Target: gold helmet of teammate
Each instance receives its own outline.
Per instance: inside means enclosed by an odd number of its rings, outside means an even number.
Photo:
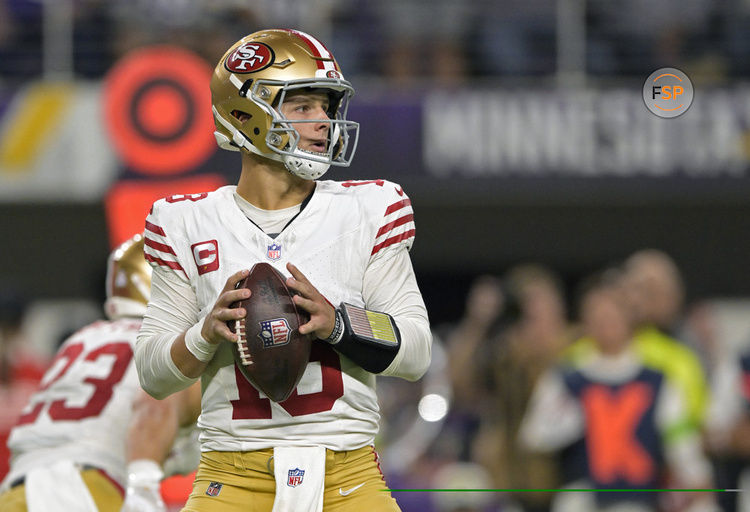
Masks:
[[[141,234],[137,234],[120,245],[111,253],[108,259],[106,282],[106,299],[104,308],[107,317],[113,320],[125,317],[142,317],[145,313],[150,296],[151,278],[152,272],[151,267],[145,259],[143,251],[144,247],[144,242]]]
[[[290,172],[304,179],[317,179],[327,171],[330,165],[348,166],[356,149],[359,124],[346,119],[349,100],[355,92],[352,85],[345,80],[334,57],[322,43],[310,35],[295,30],[271,29],[253,33],[236,42],[222,57],[215,68],[210,85],[217,143],[221,148],[237,151],[244,150],[283,163]],[[327,92],[329,99],[328,118],[294,122],[329,124],[326,152],[307,151],[298,147],[299,133],[280,112],[287,94],[300,89]]]

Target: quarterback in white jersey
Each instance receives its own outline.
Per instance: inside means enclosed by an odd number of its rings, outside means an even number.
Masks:
[[[148,463],[141,456],[135,466],[127,467],[134,452],[142,454],[160,450],[166,455],[176,435],[179,421],[176,400],[157,404],[141,390],[133,360],[133,351],[149,292],[150,268],[142,257],[143,238],[139,235],[114,250],[109,262],[105,310],[110,320],[97,321],[76,332],[63,343],[35,393],[11,433],[8,444],[12,454],[10,471],[0,488],[0,510],[11,512],[26,510],[30,512],[53,510],[80,511],[121,511],[126,486],[130,494],[129,472],[138,467],[158,474],[154,483],[157,491],[163,459]],[[134,404],[139,404],[138,409],[163,420],[174,418],[174,424],[152,425],[149,418],[134,420]],[[161,447],[128,447],[128,442],[145,438],[158,445],[157,438],[165,437]],[[140,512],[164,510],[157,494],[154,508],[137,507]],[[185,397],[187,391],[177,397]]]
[[[389,181],[315,181],[332,165],[348,165],[358,126],[345,118],[347,101],[353,91],[327,49],[312,36],[293,30],[266,30],[245,37],[228,50],[217,66],[211,85],[217,140],[223,148],[242,151],[242,172],[238,183],[209,193],[173,196],[155,202],[148,216],[144,232],[146,257],[154,267],[152,296],[136,348],[136,363],[144,390],[162,398],[202,378],[202,411],[199,421],[203,458],[187,510],[240,510],[235,503],[252,499],[263,510],[330,510],[399,510],[386,492],[372,448],[378,429],[379,416],[375,387],[376,374],[417,380],[429,367],[431,338],[428,319],[408,253],[416,235],[411,202],[400,186]],[[296,293],[295,304],[309,313],[311,319],[298,330],[316,337],[305,373],[291,397],[280,403],[273,402],[246,380],[235,365],[230,344],[237,340],[226,324],[244,315],[244,308],[230,309],[231,302],[249,297],[249,290],[234,288],[254,264],[266,261],[287,277],[286,285]],[[381,312],[393,320],[395,343],[367,346],[349,326],[345,304],[371,312]],[[344,474],[359,471],[364,479],[351,481],[358,490],[350,496]],[[265,477],[245,473],[236,467],[240,459],[245,470],[258,466]],[[340,473],[333,469],[339,460],[352,460]],[[226,464],[224,473],[211,470]]]

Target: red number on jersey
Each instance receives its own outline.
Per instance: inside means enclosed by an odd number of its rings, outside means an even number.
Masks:
[[[53,421],[62,420],[78,420],[99,415],[112,397],[114,387],[123,377],[132,358],[132,350],[128,342],[116,342],[104,345],[87,354],[83,361],[95,361],[103,356],[110,355],[115,357],[108,375],[104,378],[92,377],[83,378],[80,382],[92,385],[95,390],[85,405],[76,407],[67,407],[65,399],[60,399],[49,402],[48,415]],[[33,403],[38,394],[50,388],[61,378],[66,374],[74,362],[83,353],[83,344],[78,343],[68,345],[58,354],[53,362],[53,367],[58,360],[66,359],[66,363],[59,372],[42,386],[31,400]],[[18,425],[33,423],[44,408],[48,403],[43,400],[36,404],[32,410],[19,418]]]
[[[199,193],[197,194],[180,194],[169,196],[164,199],[169,203],[174,203],[183,201],[188,200],[195,202],[200,200],[206,198],[208,194],[206,193]]]
[[[313,345],[311,351],[310,362],[320,361],[322,376],[322,388],[320,392],[303,395],[299,395],[296,389],[287,400],[279,404],[283,408],[292,416],[299,416],[327,411],[332,409],[336,400],[343,396],[343,381],[338,354],[329,347],[318,343]],[[233,419],[271,419],[271,407],[269,398],[261,398],[259,392],[246,380],[237,367],[235,362],[235,377],[239,394],[239,400],[231,400],[233,408]]]

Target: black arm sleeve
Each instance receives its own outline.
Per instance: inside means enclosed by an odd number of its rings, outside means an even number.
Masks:
[[[380,373],[388,367],[396,356],[400,348],[401,342],[400,333],[393,318],[386,313],[374,312],[343,303],[336,311],[336,315],[340,315],[343,326],[343,334],[337,343],[332,344],[332,347],[366,370],[372,373]]]

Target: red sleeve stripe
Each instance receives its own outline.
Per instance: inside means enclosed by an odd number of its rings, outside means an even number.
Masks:
[[[415,236],[415,228],[395,236],[387,239],[374,247],[370,256],[374,255],[382,249],[389,246]]]
[[[375,238],[377,238],[386,233],[397,227],[407,223],[413,221],[413,214],[408,214],[401,217],[381,227],[377,233]]]
[[[411,205],[411,202],[409,198],[405,199],[397,202],[390,205],[386,210],[384,216],[386,216],[394,212]]]
[[[160,227],[156,225],[151,223],[147,220],[145,222],[145,228],[150,231],[154,233],[162,236],[166,236],[164,230]]]
[[[147,261],[152,262],[159,265],[168,267],[172,269],[181,271],[185,273],[184,269],[182,267],[178,262],[174,261],[169,261],[158,258],[152,256],[147,253],[144,253],[145,257]]]
[[[168,245],[164,244],[154,241],[147,237],[144,237],[144,241],[145,245],[162,252],[174,255],[176,256],[176,254],[172,248]]]

